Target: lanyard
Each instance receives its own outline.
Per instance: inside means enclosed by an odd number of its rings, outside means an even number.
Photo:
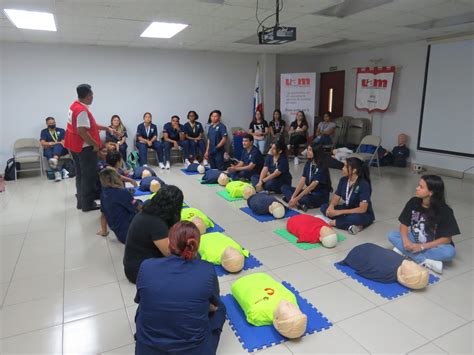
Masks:
[[[192,132],[195,133],[197,124],[190,124],[191,128],[192,128]]]
[[[147,138],[149,138],[150,128],[151,130],[151,125],[147,127],[145,125],[145,129]]]
[[[357,179],[356,180],[352,186],[353,187],[349,188],[350,179],[348,178],[346,187],[345,202],[346,206],[350,205],[349,204],[349,201],[356,185]]]
[[[316,168],[314,172],[315,175],[318,171],[317,165],[313,165],[311,162],[309,171],[309,175],[308,180],[310,184],[311,182],[311,178],[313,174],[313,168]]]
[[[58,138],[57,135],[56,130],[50,130],[49,132],[51,136],[55,143],[56,141],[57,143]]]

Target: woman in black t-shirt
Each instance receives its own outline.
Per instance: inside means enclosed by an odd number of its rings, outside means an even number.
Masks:
[[[399,218],[400,224],[401,222],[399,231],[393,231],[389,234],[388,238],[394,246],[394,251],[404,255],[408,256],[416,262],[425,266],[438,273],[442,273],[443,261],[451,261],[454,257],[456,253],[454,245],[452,241],[452,237],[460,233],[457,223],[452,210],[445,202],[444,184],[442,179],[438,176],[434,175],[422,175],[416,190],[415,196],[408,201]]]
[[[156,194],[152,199],[146,202],[141,213],[138,213],[133,219],[129,227],[125,248],[123,263],[126,276],[130,282],[135,283],[140,266],[143,261],[150,258],[158,258],[170,255],[168,247],[168,232],[169,228],[179,221],[183,202],[183,194],[181,190],[175,186],[171,185],[164,185]]]
[[[291,123],[289,131],[289,136],[290,136],[289,140],[290,150],[293,152],[295,165],[299,164],[298,156],[299,148],[299,144],[306,144],[307,142],[308,123],[305,117],[305,113],[302,111],[298,111],[295,120]]]
[[[252,121],[249,126],[249,132],[253,135],[254,139],[254,145],[259,149],[261,154],[266,154],[265,149],[266,141],[266,137],[268,133],[268,124],[263,115],[262,111],[256,111]]]
[[[279,109],[275,109],[273,113],[273,115],[272,119],[269,124],[269,131],[272,143],[275,143],[279,141],[281,137],[284,137],[284,133],[286,128],[286,122],[282,119],[282,115],[280,110]]]

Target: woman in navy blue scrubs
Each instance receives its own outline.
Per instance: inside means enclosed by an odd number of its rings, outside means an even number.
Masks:
[[[219,301],[219,285],[214,265],[196,258],[200,240],[200,232],[192,222],[182,221],[174,225],[169,232],[169,248],[171,255],[165,258],[153,258],[143,261],[137,279],[137,293],[135,301],[139,304],[135,318],[136,326],[136,355],[215,355],[226,314],[225,306]]]

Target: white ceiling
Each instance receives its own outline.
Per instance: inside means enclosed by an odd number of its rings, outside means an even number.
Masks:
[[[474,0],[399,0],[340,19],[311,14],[342,2],[342,0],[284,0],[284,7],[280,17],[280,24],[297,27],[297,41],[279,46],[262,46],[235,42],[256,34],[257,22],[255,17],[256,0],[0,0],[1,9],[11,8],[51,12],[55,15],[58,32],[49,32],[16,29],[6,17],[3,11],[0,12],[0,41],[101,45],[106,46],[178,48],[197,50],[228,51],[254,53],[307,54],[332,53],[379,46],[474,31],[474,23],[436,29],[424,30],[410,28],[405,26],[442,18],[464,14],[474,11]],[[188,23],[189,27],[171,39],[161,39],[139,38],[140,34],[153,21]],[[259,0],[259,18],[263,19],[274,11],[275,0]],[[342,39],[361,41],[328,49],[312,48],[317,45],[337,41]],[[272,19],[266,25],[274,24]]]

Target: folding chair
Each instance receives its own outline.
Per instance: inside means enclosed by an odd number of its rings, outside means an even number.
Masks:
[[[42,177],[43,175],[43,161],[41,147],[40,143],[37,139],[31,138],[23,138],[16,140],[13,146],[13,156],[15,160],[15,163],[26,164],[34,163],[38,163],[39,166],[36,168],[20,169],[15,169],[15,181],[17,180],[17,176],[18,172],[31,171],[40,171]]]
[[[370,167],[373,161],[376,160],[379,176],[381,176],[380,168],[380,164],[378,155],[378,151],[381,145],[381,139],[379,136],[371,135],[366,135],[361,141],[354,155],[365,162],[369,161],[368,162],[368,166]],[[361,145],[370,145],[376,147],[375,151],[372,153],[368,153],[360,152]]]

